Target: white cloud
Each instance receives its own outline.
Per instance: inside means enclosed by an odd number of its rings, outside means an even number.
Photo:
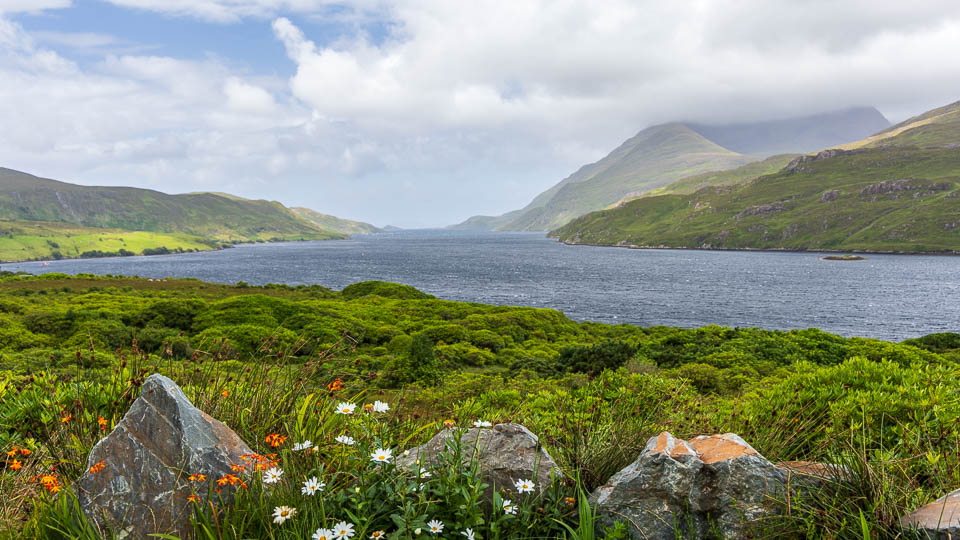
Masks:
[[[37,13],[51,9],[59,9],[68,7],[72,4],[71,0],[0,0],[0,14],[8,13]]]

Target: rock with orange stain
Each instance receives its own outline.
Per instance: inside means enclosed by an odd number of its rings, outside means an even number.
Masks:
[[[231,464],[241,463],[241,456],[252,453],[247,444],[230,428],[193,406],[178,386],[168,378],[155,374],[147,378],[141,389],[141,394],[111,433],[96,444],[88,457],[88,471],[74,485],[81,507],[89,519],[103,531],[108,527],[120,538],[148,538],[151,533],[169,533],[190,537],[189,520],[194,508],[188,497],[194,492],[206,494],[205,486],[190,486],[190,474],[219,478],[231,472]],[[235,488],[223,489],[223,495],[229,503]]]
[[[686,442],[664,432],[650,439],[638,459],[616,474],[594,492],[591,498],[603,515],[602,521],[609,525],[621,521],[626,523],[633,538],[673,539],[678,527],[693,537],[702,538],[718,537],[733,538],[744,537],[751,523],[776,511],[770,498],[783,494],[786,474],[767,460],[743,439],[732,433],[697,437]]]

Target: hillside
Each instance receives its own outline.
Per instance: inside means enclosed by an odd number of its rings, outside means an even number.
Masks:
[[[762,122],[719,125],[672,123],[649,127],[625,142],[600,161],[583,167],[559,183],[539,195],[524,208],[498,217],[476,216],[452,228],[490,228],[500,230],[549,230],[585,213],[653,192],[678,180],[695,177],[675,192],[686,192],[696,185],[750,180],[758,175],[776,171],[775,164],[786,164],[787,158],[757,164],[752,169],[739,170],[725,179],[699,176],[733,169],[777,153],[813,150],[864,137],[888,126],[889,122],[874,108],[861,107],[810,116]]]
[[[638,199],[611,210],[590,213],[549,234],[563,242],[644,247],[872,251],[909,252],[960,252],[960,151],[953,149],[881,148],[846,152],[833,150],[797,159],[777,174],[760,177],[742,186],[707,187],[689,195],[666,195]]]
[[[324,214],[308,208],[300,207],[291,207],[290,211],[302,218],[307,220],[315,225],[327,230],[346,235],[355,234],[367,234],[380,232],[382,229],[368,223],[350,220],[330,215]]]
[[[341,234],[322,229],[296,216],[280,203],[274,201],[250,200],[210,193],[171,195],[151,190],[128,187],[81,186],[38,177],[9,169],[0,168],[0,218],[10,220],[60,222],[97,228],[169,233],[181,233],[224,242],[343,238]]]
[[[733,169],[722,171],[714,171],[680,179],[667,185],[638,196],[628,196],[612,206],[617,206],[639,197],[645,197],[668,194],[690,194],[706,186],[729,185],[741,184],[761,176],[776,173],[796,158],[799,154],[782,154],[773,156],[761,161],[752,162]]]

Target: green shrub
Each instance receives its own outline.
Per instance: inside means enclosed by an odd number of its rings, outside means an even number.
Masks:
[[[378,281],[364,281],[347,286],[341,292],[341,296],[346,299],[351,300],[370,295],[390,298],[407,300],[426,299],[433,299],[434,297],[418,290],[410,286],[393,283]]]
[[[636,347],[627,343],[619,341],[609,341],[594,345],[565,347],[561,350],[557,362],[558,366],[566,371],[598,374],[606,369],[614,369],[624,365],[636,352]]]

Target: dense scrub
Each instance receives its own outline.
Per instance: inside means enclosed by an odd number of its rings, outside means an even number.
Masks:
[[[430,438],[446,419],[464,427],[479,419],[522,422],[538,434],[567,477],[548,498],[526,501],[524,521],[503,525],[516,536],[560,536],[584,518],[565,499],[590,490],[635,458],[647,438],[666,428],[679,436],[731,431],[739,433],[769,459],[828,461],[845,463],[855,476],[790,503],[788,513],[763,525],[778,534],[863,538],[863,526],[880,536],[895,534],[899,515],[960,485],[959,334],[937,334],[899,343],[836,336],[813,329],[785,332],[712,326],[696,329],[579,323],[551,310],[440,301],[407,286],[378,282],[355,284],[340,292],[318,287],[219,285],[190,280],[150,280],[110,277],[46,275],[41,277],[5,275],[0,290],[0,449],[29,448],[23,471],[0,469],[0,526],[33,531],[72,530],[77,517],[30,479],[53,465],[64,484],[83,472],[86,454],[101,435],[98,418],[114,426],[137,394],[139,381],[151,371],[161,371],[178,381],[201,408],[224,420],[262,453],[266,433],[315,441],[337,512],[355,511],[349,473],[323,460],[337,450],[333,437],[345,433],[326,411],[338,400],[384,400],[392,405],[373,442],[401,450]],[[277,531],[251,517],[264,515],[263,502],[253,496],[238,513],[218,516],[250,537],[268,537]],[[412,512],[431,512],[466,526],[492,522],[497,516],[458,513],[435,504]],[[386,515],[371,515],[369,527],[387,528]],[[451,480],[440,500],[464,487]],[[373,490],[368,503],[389,495]],[[200,512],[198,528],[210,518]]]

